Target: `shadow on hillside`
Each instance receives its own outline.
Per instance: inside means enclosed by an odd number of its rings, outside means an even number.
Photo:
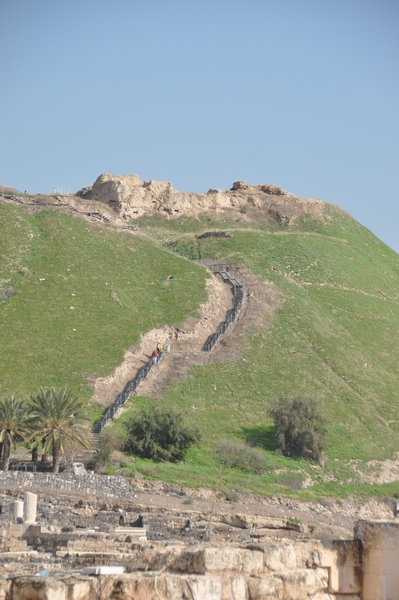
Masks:
[[[264,424],[266,425],[261,425],[249,427],[242,427],[241,431],[246,443],[253,447],[259,447],[270,452],[274,452],[276,448],[274,436],[275,436],[275,429],[273,424]]]

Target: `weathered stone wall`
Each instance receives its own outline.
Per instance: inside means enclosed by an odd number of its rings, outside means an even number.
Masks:
[[[114,598],[121,600],[183,600],[189,598],[193,600],[303,600],[311,599],[316,600],[338,599],[359,600],[360,596],[345,586],[339,586],[336,591],[331,591],[331,566],[323,561],[323,545],[319,542],[297,542],[293,544],[288,541],[279,545],[265,545],[251,548],[198,546],[192,548],[176,547],[162,548],[144,546],[140,549],[133,549],[131,553],[122,555],[121,559],[130,573],[114,576],[86,577],[82,576],[40,577],[17,577],[0,582],[0,586],[7,595],[7,600],[38,600],[44,598],[48,600],[104,600]],[[65,560],[71,560],[72,556],[65,555]],[[335,568],[339,571],[340,565],[336,563]],[[358,555],[350,549],[352,556]]]
[[[80,475],[75,475],[71,473],[62,473],[58,474],[48,473],[36,473],[12,471],[0,471],[0,489],[12,490],[13,489],[38,493],[47,491],[51,492],[97,498],[113,498],[123,500],[130,500],[134,498],[134,493],[131,487],[123,477],[100,475],[92,475],[88,474]]]

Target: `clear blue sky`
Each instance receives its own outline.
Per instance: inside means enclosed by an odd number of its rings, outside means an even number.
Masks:
[[[181,191],[205,192],[212,187],[229,188],[236,179],[255,184],[273,183],[301,196],[316,197],[340,205],[399,253],[399,191],[399,0],[0,0],[0,101],[1,105],[0,184],[49,194],[55,186],[74,191],[93,182],[101,173],[138,174],[144,180],[169,180]]]

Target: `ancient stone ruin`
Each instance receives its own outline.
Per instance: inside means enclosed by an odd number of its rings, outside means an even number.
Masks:
[[[225,217],[236,217],[245,218],[246,213],[251,220],[263,222],[289,223],[298,218],[312,215],[316,218],[323,218],[325,203],[319,200],[299,197],[271,184],[261,185],[251,185],[241,181],[235,182],[230,190],[215,189],[213,188],[202,194],[183,192],[174,189],[170,181],[161,182],[152,180],[148,182],[141,181],[139,176],[133,174],[121,176],[102,173],[93,184],[77,192],[77,196],[86,200],[93,200],[107,205],[124,220],[134,219],[142,216],[159,213],[168,218],[176,218],[182,215],[197,217],[206,214],[213,217],[221,214]]]
[[[304,530],[290,520],[263,518],[261,531],[243,515],[231,515],[223,528],[212,526],[212,515],[184,507],[168,509],[138,504],[132,487],[121,477],[66,474],[61,475],[14,472],[2,472],[0,476],[1,497],[0,530],[0,600],[103,600],[107,598],[149,600],[333,600],[391,600],[399,596],[399,524],[396,520],[373,522],[363,520],[357,522],[352,540],[319,540],[309,538]]]

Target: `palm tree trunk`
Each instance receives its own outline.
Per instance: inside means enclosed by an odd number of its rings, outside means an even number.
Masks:
[[[60,453],[58,444],[54,442],[53,445],[53,459],[52,472],[55,473],[59,473]]]
[[[9,465],[10,455],[11,450],[10,441],[7,434],[4,436],[3,445],[3,470],[6,471],[9,469]]]
[[[32,462],[34,462],[38,461],[38,445],[34,445],[36,446],[32,446],[31,453],[31,458]]]
[[[41,460],[43,463],[47,462],[48,456],[48,452],[46,451],[42,451]],[[45,442],[45,438],[43,438],[41,442],[42,443],[42,447],[44,447]]]

